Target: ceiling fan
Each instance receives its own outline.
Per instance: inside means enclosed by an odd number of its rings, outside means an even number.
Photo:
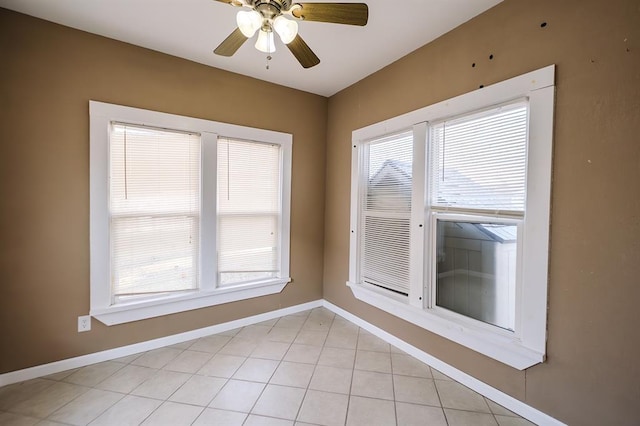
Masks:
[[[238,27],[213,51],[218,55],[230,57],[250,38],[258,31],[258,36],[255,48],[269,55],[275,51],[274,32],[278,34],[283,42],[289,49],[304,68],[310,68],[320,63],[319,59],[298,33],[298,21],[302,20],[363,26],[367,24],[368,18],[368,6],[363,3],[294,3],[290,0],[215,0],[232,6],[244,8],[237,13],[236,19]]]

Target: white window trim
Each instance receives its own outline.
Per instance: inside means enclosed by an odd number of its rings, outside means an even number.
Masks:
[[[291,280],[289,276],[292,135],[284,133],[253,128],[93,101],[89,102],[90,121],[90,315],[107,325],[113,325],[262,296],[280,292]],[[200,287],[197,291],[111,305],[110,289],[109,217],[108,210],[109,184],[109,126],[113,121],[118,122],[199,133],[202,138],[202,162],[210,166],[202,168],[202,193],[201,234],[208,237],[201,238],[200,265]],[[217,266],[216,259],[216,166],[218,136],[278,144],[282,147],[282,198],[280,232],[280,268],[282,278],[272,279],[221,288],[216,287]]]
[[[544,361],[546,352],[547,291],[552,156],[553,116],[555,65],[550,66],[447,100],[353,131],[352,144],[351,225],[349,279],[347,283],[356,298],[423,328],[520,370]],[[416,166],[416,156],[421,156],[418,162],[424,170],[427,163],[425,148],[426,136],[420,126],[428,122],[434,122],[522,98],[529,99],[529,125],[527,158],[526,219],[523,226],[522,269],[522,284],[516,298],[516,333],[506,333],[497,327],[489,327],[478,321],[458,315],[443,314],[442,310],[430,309],[429,294],[421,289],[417,297],[414,293],[407,297],[391,296],[386,291],[358,282],[358,217],[360,146],[368,140],[414,126],[414,173],[421,168]],[[413,217],[412,241],[424,241],[412,256],[424,263],[424,278],[430,277],[429,258],[423,253],[429,253],[431,241],[425,241],[431,225],[420,207]],[[420,188],[414,196],[414,206],[425,205],[426,189]],[[420,280],[411,286],[411,290],[422,287],[421,272],[413,268],[412,280]]]

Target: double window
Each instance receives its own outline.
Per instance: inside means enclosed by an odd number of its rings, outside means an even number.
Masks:
[[[423,327],[517,368],[525,368],[543,360],[545,349],[547,272],[553,103],[553,67],[549,67],[353,132],[350,286],[356,297]]]
[[[91,315],[109,325],[279,292],[288,281],[290,172],[291,168],[291,135],[95,102],[91,103]]]

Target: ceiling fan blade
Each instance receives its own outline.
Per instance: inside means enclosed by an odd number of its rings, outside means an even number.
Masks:
[[[295,17],[310,21],[326,22],[342,24],[365,26],[368,21],[368,6],[363,3],[298,3],[303,7],[293,9],[292,13]]]
[[[320,63],[320,60],[301,37],[297,35],[294,40],[286,45],[289,49],[304,68],[310,68]]]
[[[214,53],[223,56],[231,57],[242,45],[248,38],[243,34],[239,28],[236,28],[214,51]]]

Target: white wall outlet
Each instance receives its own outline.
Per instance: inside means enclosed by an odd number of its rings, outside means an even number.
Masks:
[[[83,332],[90,331],[91,329],[91,317],[88,315],[84,316],[79,316],[78,319],[78,332]]]

